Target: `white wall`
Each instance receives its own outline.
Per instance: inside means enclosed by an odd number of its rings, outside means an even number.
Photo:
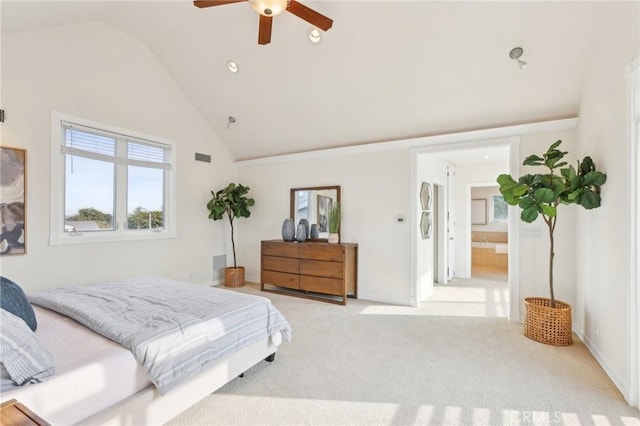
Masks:
[[[629,164],[629,151],[627,129],[627,97],[625,75],[625,67],[640,54],[640,3],[636,2],[610,3],[601,35],[600,44],[595,52],[591,69],[580,107],[580,118],[576,151],[580,156],[591,155],[598,167],[607,173],[607,182],[602,189],[602,207],[593,211],[577,210],[577,259],[576,278],[579,283],[575,313],[582,325],[585,342],[623,393],[628,397],[629,381],[629,350],[628,346],[629,316],[628,304],[630,276],[629,249],[630,245]]]
[[[212,255],[225,253],[228,237],[222,223],[208,220],[205,205],[210,197],[210,191],[236,177],[236,170],[227,151],[164,69],[144,45],[128,36],[105,25],[93,23],[4,35],[2,39],[2,107],[7,111],[7,120],[2,126],[2,144],[27,149],[27,255],[0,258],[2,273],[30,290],[142,275],[156,275],[202,282],[212,279]],[[50,109],[83,118],[177,141],[177,239],[64,246],[49,246],[50,178]],[[195,151],[213,155],[213,164],[194,162]]]
[[[251,222],[243,225],[241,238],[238,246],[243,264],[247,265],[247,276],[260,280],[260,241],[266,239],[281,239],[282,222],[289,216],[289,197],[291,188],[314,186],[340,185],[342,206],[341,241],[359,243],[358,292],[360,298],[403,304],[408,304],[410,295],[410,258],[409,209],[414,206],[410,203],[408,186],[410,171],[408,150],[391,151],[367,153],[249,166],[240,167],[240,179],[243,184],[250,186],[256,200]],[[406,220],[402,223],[396,223],[395,218],[401,214]]]

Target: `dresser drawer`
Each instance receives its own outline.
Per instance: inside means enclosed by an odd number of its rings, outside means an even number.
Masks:
[[[263,241],[262,244],[262,254],[265,255],[298,258],[298,243],[290,242],[285,242]]]
[[[305,259],[300,259],[300,274],[305,275],[309,275],[323,277],[342,279],[344,266],[343,263],[326,261],[320,261]]]
[[[273,285],[280,287],[288,288],[293,289],[299,289],[299,275],[295,274],[279,272],[263,270],[261,276],[262,284],[266,284]]]
[[[319,260],[342,262],[343,260],[344,250],[342,246],[338,244],[309,243],[299,244],[299,257],[301,258]]]
[[[300,276],[300,289],[306,291],[342,296],[344,292],[343,280],[338,279],[309,276],[304,276]]]
[[[269,256],[263,255],[262,260],[262,268],[266,270],[293,273],[293,274],[299,274],[299,261],[295,258],[283,257]]]

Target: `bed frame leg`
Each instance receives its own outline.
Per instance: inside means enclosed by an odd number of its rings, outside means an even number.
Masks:
[[[237,377],[243,378],[244,377],[244,373],[242,373]]]
[[[272,354],[265,358],[265,361],[269,362],[273,362],[275,359],[275,353],[272,353]]]

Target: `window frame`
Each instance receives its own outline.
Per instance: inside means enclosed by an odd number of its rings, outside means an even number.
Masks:
[[[122,128],[73,116],[56,111],[51,111],[51,179],[50,232],[49,245],[57,245],[146,240],[176,238],[176,175],[176,145],[175,141]],[[127,225],[127,207],[128,165],[115,163],[115,205],[114,230],[108,230],[97,232],[64,232],[65,214],[64,210],[66,185],[65,180],[65,162],[66,154],[61,150],[65,144],[65,123],[71,123],[85,128],[95,129],[96,133],[107,133],[113,136],[142,141],[151,145],[155,144],[168,147],[169,151],[168,160],[170,167],[165,174],[164,189],[164,227],[159,229],[136,229],[128,230]]]

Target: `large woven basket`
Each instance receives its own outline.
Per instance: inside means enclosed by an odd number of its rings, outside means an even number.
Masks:
[[[233,267],[225,267],[225,280],[224,287],[231,287],[235,288],[245,286],[245,267],[239,267],[235,268]]]
[[[542,343],[560,346],[567,346],[572,344],[571,305],[557,300],[555,302],[556,308],[551,308],[551,299],[543,298],[530,297],[524,299],[525,304],[524,335],[531,339]]]

